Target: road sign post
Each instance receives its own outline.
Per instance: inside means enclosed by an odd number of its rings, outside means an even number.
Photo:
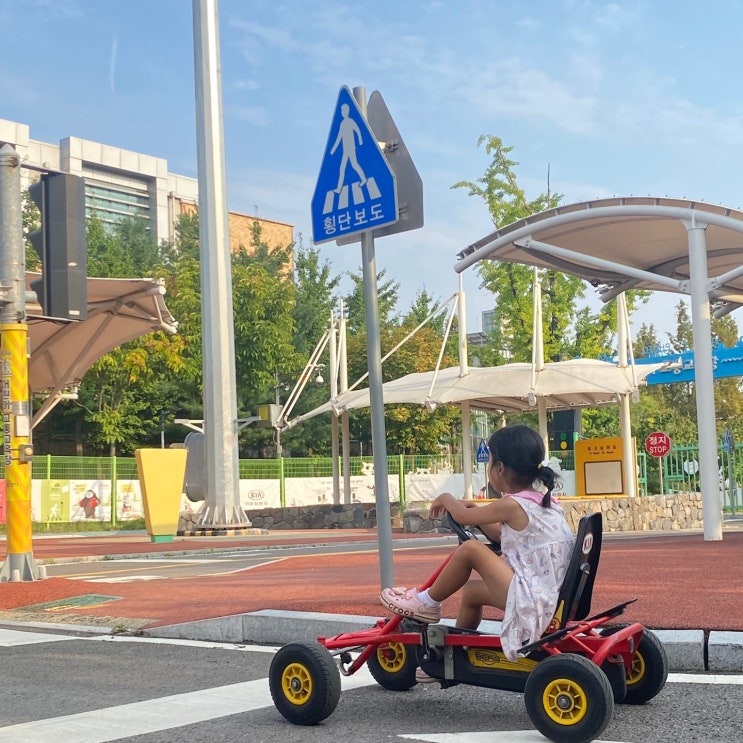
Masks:
[[[645,449],[648,454],[658,459],[659,473],[659,487],[662,495],[664,491],[663,484],[663,458],[671,451],[672,445],[671,438],[664,432],[657,431],[648,435],[645,440]]]
[[[322,243],[356,234],[361,234],[362,261],[366,318],[371,424],[374,464],[375,490],[381,581],[382,587],[392,587],[394,583],[392,552],[391,512],[389,500],[378,303],[373,229],[398,221],[398,208],[395,176],[386,160],[366,119],[366,93],[363,87],[354,88],[353,96],[345,85],[340,90],[311,207],[314,243]]]

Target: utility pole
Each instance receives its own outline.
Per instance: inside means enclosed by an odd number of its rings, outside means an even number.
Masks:
[[[28,376],[28,328],[26,322],[25,257],[22,222],[21,197],[20,158],[12,145],[4,144],[0,149],[0,292],[2,296],[0,312],[0,362],[2,381],[3,455],[6,485],[7,557],[0,571],[0,581],[29,581],[43,577],[43,569],[36,566],[32,550],[31,501],[31,463],[33,456],[31,442]]]
[[[193,0],[194,51],[195,65],[201,270],[204,389],[204,433],[207,485],[205,502],[198,516],[198,527],[247,527],[251,525],[239,499],[239,467],[237,437],[238,433],[231,267],[223,131],[217,0]]]

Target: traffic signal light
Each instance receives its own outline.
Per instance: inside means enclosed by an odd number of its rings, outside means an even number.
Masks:
[[[564,452],[574,450],[574,444],[576,437],[576,424],[575,417],[576,411],[572,410],[566,411],[555,411],[552,417],[551,434],[549,442],[550,452]]]
[[[31,287],[36,293],[45,315],[73,320],[84,320],[87,316],[87,258],[84,183],[81,177],[63,173],[48,173],[42,175],[39,181],[30,186],[29,193],[41,213],[41,227],[28,236],[42,262],[42,279],[32,282]]]

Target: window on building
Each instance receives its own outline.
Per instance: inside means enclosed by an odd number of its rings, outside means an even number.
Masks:
[[[495,310],[489,310],[482,312],[482,332],[486,335],[490,335],[494,332],[495,328]]]
[[[110,227],[128,217],[139,216],[151,221],[150,204],[150,198],[146,184],[142,184],[141,188],[98,181],[85,177],[85,188],[86,216],[90,217],[94,212],[105,226]]]

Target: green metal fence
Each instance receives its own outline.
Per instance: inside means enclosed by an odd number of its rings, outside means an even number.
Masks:
[[[670,453],[662,458],[648,457],[644,451],[637,452],[638,470],[638,494],[645,495],[649,494],[650,482],[654,492],[695,492],[699,490],[698,445],[675,445]],[[110,480],[112,493],[116,493],[116,481],[139,479],[135,458],[121,457],[66,457],[46,455],[35,457],[32,466],[32,478],[40,480]],[[310,457],[305,458],[257,459],[239,460],[239,478],[244,479],[279,479],[283,504],[285,478],[316,477],[331,477],[333,472],[331,457]],[[724,511],[735,513],[743,510],[743,444],[719,448],[720,480]],[[461,462],[436,455],[394,455],[387,458],[388,474],[399,476],[401,504],[405,502],[405,474],[425,470],[432,472],[450,471],[461,472]],[[366,474],[374,460],[370,457],[350,457],[350,475]],[[558,459],[563,470],[574,470],[574,453],[570,451],[557,451],[549,454]],[[338,470],[342,477],[342,464],[339,460]]]

